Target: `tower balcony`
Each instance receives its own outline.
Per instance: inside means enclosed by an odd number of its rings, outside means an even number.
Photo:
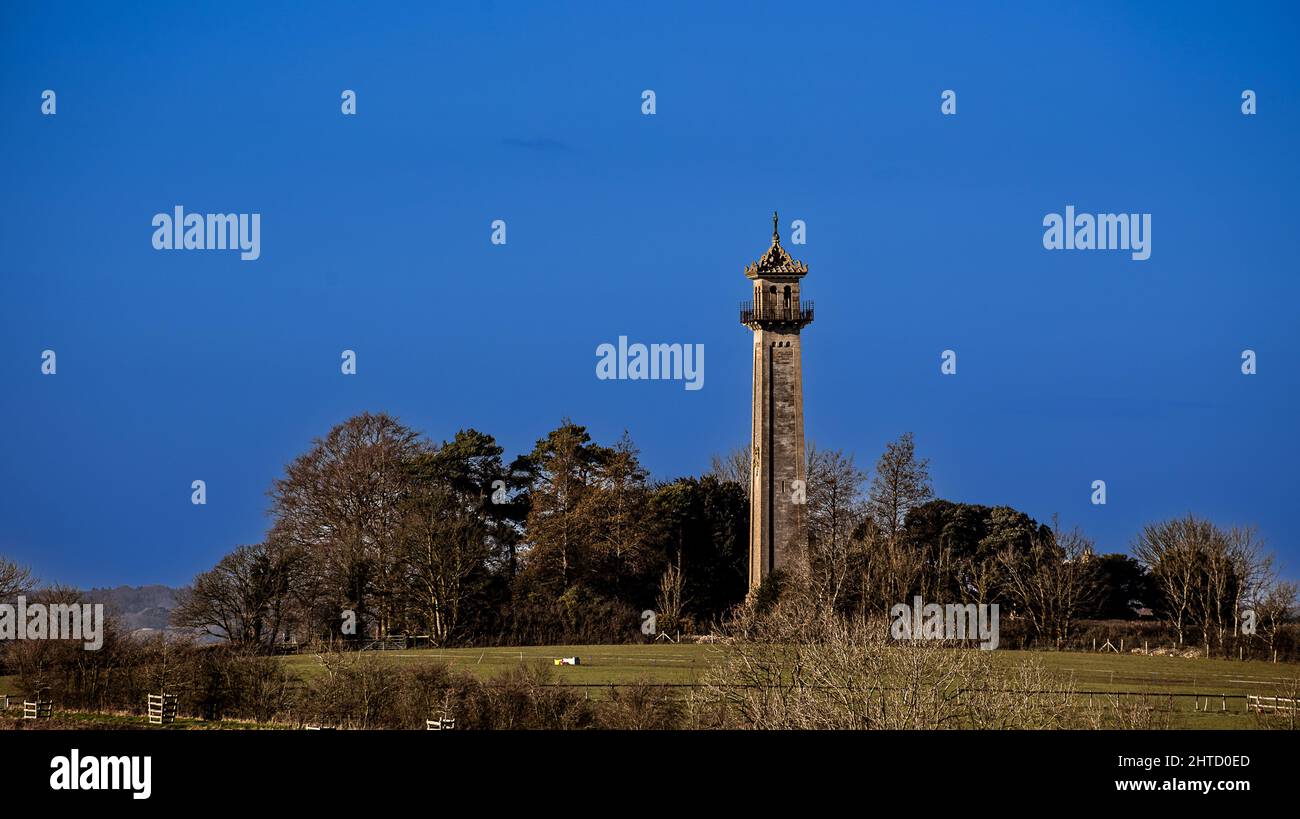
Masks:
[[[769,326],[785,326],[802,327],[812,322],[814,317],[814,301],[800,301],[797,305],[778,300],[756,302],[750,301],[740,302],[740,323],[753,328],[765,328]]]

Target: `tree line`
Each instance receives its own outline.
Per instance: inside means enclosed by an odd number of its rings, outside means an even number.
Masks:
[[[492,435],[463,429],[450,440],[434,444],[387,415],[365,413],[338,425],[290,464],[270,488],[272,524],[263,542],[239,547],[193,581],[174,614],[174,622],[256,649],[294,640],[367,638],[395,634],[426,635],[433,645],[606,642],[641,638],[642,610],[655,609],[659,628],[702,629],[743,598],[748,504],[741,486],[712,475],[652,483],[628,435],[607,446],[593,442],[586,428],[565,420],[525,454],[507,462]]]
[[[173,621],[257,651],[311,639],[360,640],[391,634],[426,635],[432,645],[563,644],[644,640],[642,611],[654,611],[656,630],[669,633],[711,631],[746,597],[749,464],[747,447],[714,458],[708,474],[652,482],[628,434],[608,446],[595,442],[585,428],[567,420],[510,462],[492,436],[470,428],[436,444],[386,414],[362,414],[337,425],[288,466],[270,488],[272,524],[263,542],[238,547],[186,589]],[[911,433],[888,444],[870,473],[857,467],[851,452],[810,447],[807,457],[805,560],[759,589],[760,600],[798,589],[813,606],[865,620],[919,594],[928,602],[997,603],[1041,645],[1064,647],[1085,619],[1135,619],[1145,610],[1169,623],[1179,644],[1192,641],[1223,653],[1252,626],[1259,647],[1276,648],[1296,600],[1296,585],[1282,581],[1253,529],[1224,529],[1194,516],[1148,525],[1132,543],[1132,554],[1097,554],[1093,542],[1078,529],[1042,524],[1012,507],[958,503],[934,498],[927,460],[918,457]]]

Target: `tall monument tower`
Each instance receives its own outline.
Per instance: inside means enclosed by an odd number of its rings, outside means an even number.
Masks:
[[[804,429],[800,330],[813,320],[813,302],[800,300],[800,279],[808,273],[807,265],[792,258],[780,243],[777,215],[774,211],[772,244],[762,257],[743,271],[753,284],[752,301],[742,302],[739,320],[753,331],[752,457],[750,534],[749,539],[749,588],[755,590],[770,573],[803,558],[807,537],[803,504],[799,502],[805,479]]]

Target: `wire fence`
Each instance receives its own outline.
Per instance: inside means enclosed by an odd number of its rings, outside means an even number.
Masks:
[[[1243,713],[1260,710],[1251,701],[1262,699],[1256,695],[1209,691],[1106,690],[990,688],[960,688],[945,692],[946,696],[959,700],[975,695],[992,694],[1008,694],[1037,697],[1059,697],[1064,705],[1072,707],[1139,706],[1155,708],[1163,705],[1165,710],[1184,710],[1200,712]],[[648,683],[626,682],[582,683],[551,682],[541,683],[535,687],[580,690],[589,698],[592,691],[651,690],[663,689],[678,692],[707,689],[721,692],[731,690],[762,690],[843,692],[846,687],[830,685],[736,683],[718,684],[679,682]],[[878,695],[884,693],[914,691],[908,687],[877,687],[849,689],[856,694]],[[1289,706],[1277,707],[1277,702],[1271,703],[1277,711],[1300,710],[1300,700],[1272,698],[1289,702]],[[478,684],[487,688],[512,687],[514,683],[483,681]]]

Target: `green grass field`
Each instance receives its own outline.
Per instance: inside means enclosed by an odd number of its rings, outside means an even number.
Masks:
[[[1110,654],[1007,651],[999,650],[992,655],[1000,661],[1012,663],[1032,658],[1073,681],[1075,690],[1138,691],[1240,695],[1245,694],[1276,695],[1278,686],[1300,674],[1300,664]],[[377,656],[396,665],[426,662],[442,662],[485,679],[517,665],[576,655],[582,659],[582,666],[554,667],[556,682],[574,684],[615,684],[646,680],[659,683],[692,683],[710,662],[711,652],[724,651],[725,647],[689,644],[671,645],[662,643],[650,645],[536,646],[509,648],[434,649],[381,652]],[[287,666],[305,678],[319,670],[314,655],[303,654],[284,657]],[[17,677],[0,675],[0,693],[17,694]]]
[[[1136,655],[1132,654],[1007,651],[998,650],[993,655],[995,660],[1009,665],[1033,659],[1068,682],[1073,691],[1199,694],[1210,698],[1209,711],[1196,711],[1193,697],[1174,697],[1178,727],[1211,728],[1257,728],[1257,717],[1245,714],[1245,694],[1276,696],[1283,693],[1287,682],[1300,674],[1300,664]],[[578,656],[582,665],[553,667],[555,683],[588,686],[592,697],[604,696],[599,687],[642,681],[676,684],[692,684],[725,645],[661,644],[639,645],[535,646],[531,647],[392,651],[376,654],[395,666],[438,661],[486,679],[523,663],[550,662],[559,657]],[[319,670],[313,655],[294,655],[284,661],[305,679]],[[1222,711],[1225,694],[1228,712]]]
[[[993,654],[994,661],[1011,664],[1033,659],[1068,682],[1074,691],[1198,694],[1209,697],[1209,711],[1196,711],[1191,696],[1174,697],[1175,726],[1202,728],[1258,728],[1258,718],[1245,712],[1244,695],[1285,696],[1286,683],[1300,675],[1300,664],[1096,653],[997,651]],[[638,682],[691,684],[726,646],[660,643],[633,645],[540,646],[505,648],[430,649],[378,652],[374,656],[396,668],[437,661],[487,680],[522,663],[552,662],[556,657],[579,656],[581,666],[552,666],[555,684],[584,686],[588,696],[599,698],[607,695],[607,686]],[[314,655],[302,654],[282,658],[286,665],[304,680],[320,672]],[[16,679],[0,677],[0,693],[16,693]],[[1221,711],[1226,694],[1228,712]]]
[[[557,684],[615,684],[646,680],[657,683],[692,683],[724,646],[662,643],[641,645],[540,646],[501,648],[427,649],[380,652],[376,655],[395,665],[426,662],[441,662],[484,678],[521,664],[572,656],[580,656],[582,665],[554,667]],[[1074,681],[1075,690],[1175,692],[1180,693],[1273,695],[1278,686],[1300,674],[1300,664],[1096,653],[998,651],[992,657],[1010,664],[1033,658],[1050,670]],[[317,671],[315,656],[303,653],[284,658],[289,667],[306,677]]]
[[[439,662],[486,679],[524,663],[551,662],[556,658],[575,656],[581,658],[581,666],[554,666],[554,681],[559,684],[582,685],[606,685],[648,681],[654,683],[693,683],[710,661],[710,652],[720,651],[721,647],[689,644],[681,645],[639,645],[532,646],[526,647],[471,649],[430,649],[378,652],[376,656],[397,666],[427,662]],[[319,668],[313,654],[286,656],[288,666],[305,678],[315,674]]]

